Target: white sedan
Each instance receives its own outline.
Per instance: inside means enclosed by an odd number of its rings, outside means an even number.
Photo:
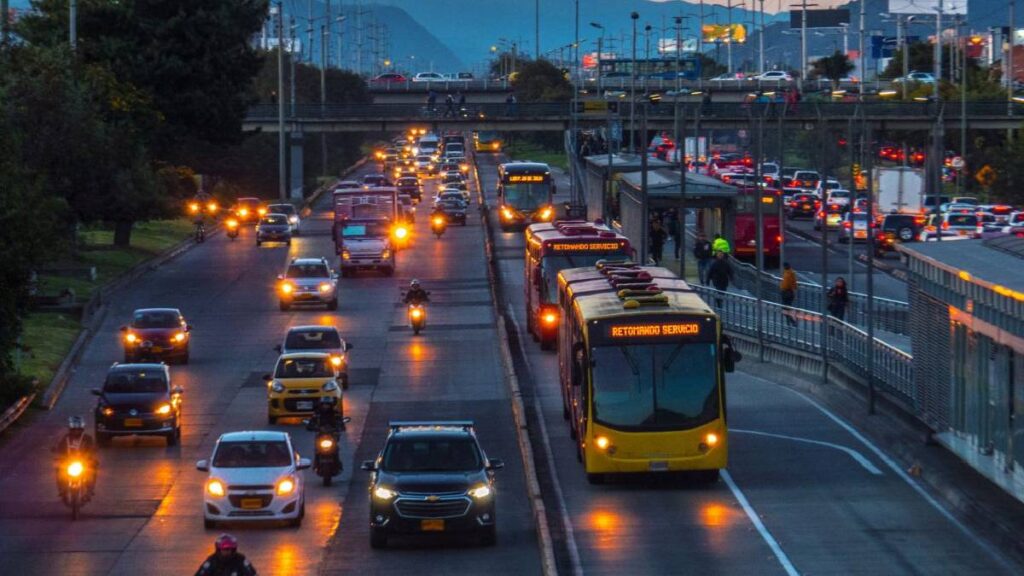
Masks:
[[[418,73],[413,77],[412,82],[444,82],[445,78],[440,73],[432,72],[422,72]]]
[[[245,431],[226,433],[220,436],[210,459],[197,461],[196,469],[210,473],[204,488],[204,527],[213,528],[220,522],[284,520],[293,526],[300,526],[305,513],[304,482],[301,472],[312,465],[309,459],[298,457],[288,433],[273,431]]]
[[[762,82],[792,82],[793,78],[787,71],[767,71],[752,77],[751,80]]]

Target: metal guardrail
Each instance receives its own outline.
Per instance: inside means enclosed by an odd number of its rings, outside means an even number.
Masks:
[[[571,102],[532,102],[528,103],[485,103],[473,104],[451,113],[443,103],[430,107],[420,104],[389,103],[385,104],[298,104],[294,115],[285,121],[310,121],[383,120],[401,118],[421,118],[425,121],[450,119],[457,120],[499,119],[504,120],[569,120],[571,109]],[[848,119],[862,114],[868,119],[933,119],[937,112],[936,104],[928,102],[810,102],[804,101],[795,106],[787,106],[781,103],[763,102],[738,103],[732,102],[713,102],[699,105],[702,118],[740,119],[763,116],[773,118],[781,116],[792,121],[816,121],[821,118],[833,120]],[[974,101],[965,103],[967,118],[999,118],[1024,116],[1024,103],[1001,101]],[[278,110],[276,105],[256,105],[249,109],[248,117],[250,121],[276,121]],[[671,103],[647,106],[647,114],[653,118],[670,118],[674,113]],[[950,101],[943,104],[942,113],[947,121],[959,119],[961,115],[960,102]],[[616,105],[619,116],[629,115],[630,102],[620,100]],[[605,122],[605,112],[595,115],[584,113],[579,115],[581,119],[600,117]]]
[[[850,291],[846,315],[847,322],[857,326],[866,327],[870,320],[874,325],[875,329],[909,336],[910,303],[875,296],[872,313],[869,317],[867,309],[868,295]],[[820,284],[813,282],[799,281],[794,306],[808,310],[817,310],[821,309],[822,289]],[[757,291],[757,269],[748,263],[732,259],[735,286],[755,295]],[[781,304],[781,295],[778,288],[782,278],[762,270],[762,297],[766,300]]]
[[[398,82],[368,81],[368,88],[371,93],[427,93],[432,90],[441,93],[456,91],[479,92],[501,92],[510,91],[514,86],[506,79],[481,79],[448,79],[440,81],[415,82],[410,79]],[[637,76],[635,88],[645,90],[674,90],[678,87],[688,90],[707,88],[723,91],[743,91],[794,87],[798,85],[798,81],[764,80],[756,80],[752,77],[743,79],[725,80],[705,79],[701,81]],[[603,77],[589,78],[576,83],[581,89],[592,90],[629,90],[633,83],[629,76]],[[871,82],[864,84],[859,82],[841,81],[838,86],[843,89],[858,89],[863,85],[865,92],[888,88],[893,84],[889,81]],[[817,79],[804,81],[804,89],[830,89],[832,85],[831,81],[826,79]]]
[[[825,344],[830,362],[837,365],[866,382],[868,378],[867,357],[869,347],[867,334],[859,328],[833,317],[822,317],[819,313],[796,307],[790,307],[764,300],[759,303],[755,297],[720,291],[706,286],[691,285],[717,311],[726,330],[771,344],[818,355],[822,354],[822,329],[827,330]],[[913,384],[913,356],[875,338],[870,350],[874,355],[874,376],[877,386],[913,412],[917,406]]]

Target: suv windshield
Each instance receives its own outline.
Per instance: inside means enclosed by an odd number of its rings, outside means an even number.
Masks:
[[[482,459],[476,444],[472,439],[463,437],[439,437],[437,438],[403,438],[388,442],[383,455],[382,468],[390,472],[467,472],[480,470],[482,466]]]
[[[288,269],[286,276],[289,278],[325,278],[331,275],[326,267],[322,264],[291,264]]]
[[[287,467],[291,465],[292,459],[285,441],[233,441],[219,443],[213,459],[213,467],[221,468]]]
[[[285,343],[285,349],[290,350],[331,349],[336,349],[341,347],[341,338],[335,330],[304,330],[302,331],[292,331],[288,333]]]
[[[277,366],[275,373],[275,378],[287,379],[290,378],[329,378],[334,377],[334,372],[329,366],[326,358],[287,358],[280,361]]]
[[[139,329],[166,328],[174,328],[180,326],[180,320],[176,313],[168,311],[150,311],[146,312],[135,313],[131,327]]]
[[[153,393],[163,392],[167,391],[167,384],[163,373],[159,371],[147,372],[142,371],[130,372],[119,371],[108,375],[102,391],[108,394]]]
[[[714,343],[688,343],[684,344],[650,344],[595,347],[592,353],[593,367],[591,371],[594,393],[594,419],[611,427],[622,429],[689,429],[710,421],[718,415],[719,407],[716,379],[717,351]]]
[[[276,204],[268,206],[268,212],[287,215],[291,215],[296,213],[295,207],[290,204]]]
[[[287,225],[288,221],[286,216],[278,214],[272,214],[262,219],[261,224],[264,225]]]

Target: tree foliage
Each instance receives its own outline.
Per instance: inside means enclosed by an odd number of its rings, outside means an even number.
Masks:
[[[854,70],[855,66],[849,59],[845,53],[837,50],[832,55],[821,58],[813,62],[811,74],[814,76],[828,78],[832,83],[833,89],[837,87],[840,80]]]
[[[568,101],[572,99],[572,86],[564,72],[546,59],[524,61],[519,65],[513,86],[519,101],[524,102],[547,102]]]

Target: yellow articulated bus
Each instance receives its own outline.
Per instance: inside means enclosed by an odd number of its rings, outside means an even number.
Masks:
[[[731,372],[740,355],[722,333],[718,316],[687,284],[666,268],[637,266],[630,262],[602,262],[593,267],[563,270],[558,276],[560,324],[558,339],[560,379],[565,414],[589,482],[602,484],[609,474],[624,474],[693,471],[707,482],[714,482],[727,463],[728,444],[724,372]]]

